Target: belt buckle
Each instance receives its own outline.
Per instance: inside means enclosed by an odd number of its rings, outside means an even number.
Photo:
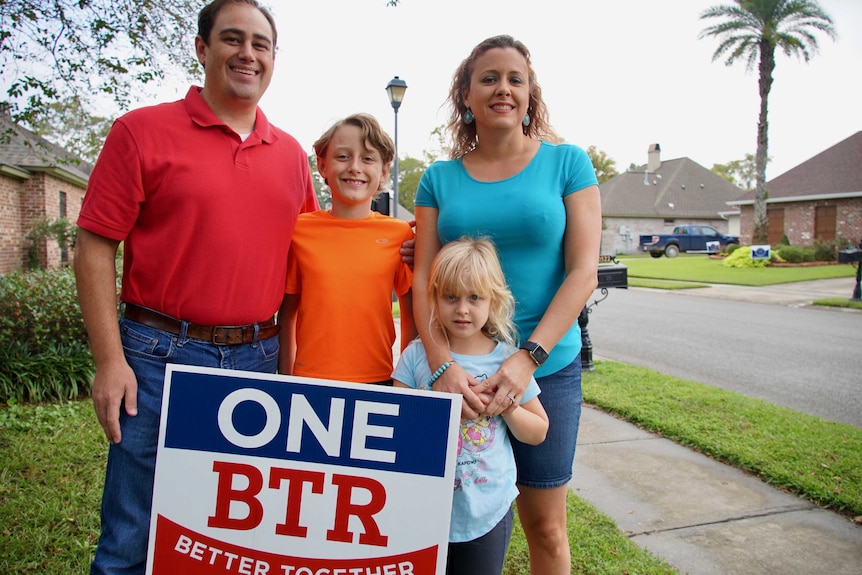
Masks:
[[[234,326],[214,326],[212,329],[212,333],[211,342],[216,345],[234,345],[242,342],[243,336],[243,332],[242,328]]]

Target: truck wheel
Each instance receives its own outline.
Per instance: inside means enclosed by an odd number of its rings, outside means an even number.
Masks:
[[[669,258],[675,258],[679,254],[679,250],[678,246],[674,245],[668,245],[665,249],[665,256]]]
[[[655,258],[659,258],[663,255],[662,252],[655,251],[651,251],[650,253],[651,257]]]

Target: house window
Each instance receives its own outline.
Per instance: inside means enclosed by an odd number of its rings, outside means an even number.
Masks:
[[[67,218],[67,193],[60,190],[59,195],[59,217],[64,219]],[[60,246],[60,259],[61,263],[68,263],[68,248],[65,243]]]
[[[836,239],[836,218],[837,220],[836,206],[818,206],[815,210],[815,240],[822,242],[829,242]]]

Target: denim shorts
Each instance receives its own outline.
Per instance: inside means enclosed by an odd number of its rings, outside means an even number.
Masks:
[[[120,322],[120,332],[126,360],[135,373],[138,386],[137,402],[138,414],[130,418],[122,408],[120,413],[121,441],[109,447],[101,511],[101,533],[90,575],[100,575],[108,573],[145,574],[149,528],[165,369],[168,363],[271,373],[276,373],[279,346],[277,336],[247,344],[233,345],[218,345],[169,333],[123,318]]]
[[[517,467],[517,482],[520,486],[537,489],[552,489],[566,485],[571,479],[582,405],[581,368],[580,356],[576,356],[575,361],[557,372],[537,379],[541,392],[538,397],[549,418],[549,427],[545,441],[535,446],[522,443],[510,434]]]

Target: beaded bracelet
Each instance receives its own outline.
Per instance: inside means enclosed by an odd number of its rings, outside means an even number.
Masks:
[[[449,367],[456,362],[452,360],[444,363],[433,373],[427,384],[429,388]]]

